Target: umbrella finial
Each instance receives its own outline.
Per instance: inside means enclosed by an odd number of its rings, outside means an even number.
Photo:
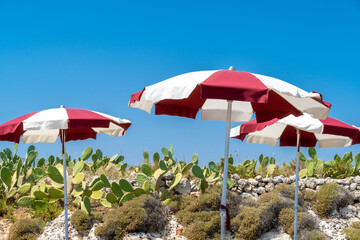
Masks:
[[[63,105],[61,105],[60,108],[65,108],[65,106]]]
[[[236,70],[234,66],[230,66],[229,69],[230,70],[234,71],[235,70]]]

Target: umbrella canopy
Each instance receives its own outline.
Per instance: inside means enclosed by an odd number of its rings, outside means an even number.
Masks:
[[[282,118],[292,114],[297,116],[302,114],[302,112],[306,112],[317,118],[326,118],[332,105],[322,100],[321,94],[314,92],[310,93],[278,79],[262,75],[239,71],[235,71],[234,67],[230,67],[229,70],[201,71],[187,73],[171,78],[150,86],[146,87],[141,91],[131,95],[129,106],[141,109],[151,113],[151,110],[155,104],[155,114],[159,116],[163,114],[191,118],[195,118],[199,110],[201,110],[201,119],[206,120],[223,120],[227,122],[226,127],[224,167],[223,179],[227,179],[228,171],[229,142],[230,134],[230,125],[231,121],[239,122],[244,121],[249,121],[255,112],[258,122],[267,121],[274,118]],[[221,239],[225,240],[225,218],[227,181],[223,181],[221,204]],[[229,219],[228,217],[226,229],[230,231]]]
[[[313,119],[309,114],[304,113],[304,115],[296,117],[293,114],[281,119],[276,118],[269,121],[260,123],[254,120],[231,129],[231,137],[239,139],[243,141],[246,137],[247,143],[254,143],[265,144],[275,146],[280,142],[280,146],[297,146],[296,165],[295,203],[294,232],[294,240],[297,240],[297,223],[298,201],[299,162],[299,157],[300,147],[315,147],[316,143],[319,142],[319,148],[344,147],[359,143],[360,135],[359,129],[336,119],[328,117],[324,120]]]
[[[141,109],[150,113],[153,106],[155,105],[155,114],[159,115],[164,114],[191,118],[195,118],[200,109],[202,120],[226,120],[227,104],[227,100],[233,100],[231,121],[240,122],[251,120],[253,113],[256,113],[256,117],[259,122],[270,120],[274,118],[282,118],[290,114],[300,115],[304,112],[308,113],[317,118],[322,119],[326,118],[330,109],[330,104],[322,100],[321,94],[314,92],[307,92],[295,86],[281,80],[263,75],[240,71],[228,70],[217,70],[213,71],[205,71],[191,72],[174,77],[144,88],[143,90],[132,95],[129,104],[129,106]]]
[[[90,138],[96,139],[97,133],[105,133],[111,136],[120,136],[124,135],[126,130],[130,127],[131,123],[129,120],[117,118],[103,113],[81,109],[77,109],[60,107],[27,114],[14,119],[0,125],[0,141],[10,141],[19,143],[21,136],[23,143],[31,143],[42,142],[51,143],[55,142],[60,135],[60,131],[63,130],[65,138],[65,141],[78,140],[82,140]]]
[[[0,141],[9,141],[19,143],[21,136],[24,143],[29,143],[44,142],[51,143],[56,142],[59,135],[62,143],[63,162],[65,163],[65,142],[73,140],[81,140],[91,138],[96,139],[97,133],[105,133],[111,136],[120,136],[124,135],[126,130],[130,127],[131,123],[129,120],[117,118],[106,114],[82,109],[75,109],[62,107],[27,114],[14,119],[0,125]],[[65,239],[68,240],[68,224],[67,201],[67,183],[66,164],[63,164],[64,188],[64,200],[65,222]]]
[[[319,148],[344,147],[359,143],[360,138],[359,129],[336,119],[328,117],[324,120],[313,119],[309,114],[304,113],[304,115],[297,117],[290,115],[282,119],[273,119],[266,122],[258,123],[256,119],[231,129],[231,137],[243,140],[246,138],[247,143],[254,143],[265,144],[275,146],[279,143],[280,146],[297,146],[297,137],[296,130],[300,129],[300,147],[315,147],[317,143]]]

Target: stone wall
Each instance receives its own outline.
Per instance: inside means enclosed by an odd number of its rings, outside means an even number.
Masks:
[[[286,177],[282,175],[271,178],[264,178],[259,175],[254,178],[246,179],[241,179],[238,174],[234,174],[230,176],[230,177],[235,184],[235,186],[229,190],[233,192],[239,194],[248,193],[255,197],[265,193],[273,190],[276,185],[281,183],[290,184],[295,184],[295,175],[290,177]],[[352,192],[355,198],[360,201],[360,176],[359,176],[342,179],[338,179],[328,178],[324,179],[310,178],[299,179],[299,190],[304,190],[305,188],[313,190],[317,190],[325,183],[337,183]],[[199,190],[196,185],[197,178],[191,181],[185,178],[183,178],[175,189],[174,189],[176,193],[181,194],[187,194],[191,192],[198,192]],[[175,176],[172,172],[168,172],[161,178],[160,188],[160,192],[163,192],[170,187]],[[132,173],[129,179],[127,179],[134,187],[138,187],[136,180],[136,173]],[[151,178],[154,184],[156,179]],[[211,188],[212,184],[209,185]],[[219,182],[216,184],[220,184]]]
[[[241,179],[237,174],[233,174],[230,178],[234,181],[235,185],[231,190],[231,191],[241,195],[244,192],[252,194],[253,196],[257,196],[273,190],[276,185],[281,183],[290,184],[295,184],[295,175],[290,177],[284,177],[283,175],[272,178],[264,178],[261,176],[256,176],[255,178],[247,179]],[[336,179],[328,178],[324,179],[310,178],[299,179],[299,190],[304,190],[305,188],[313,190],[317,190],[325,183],[337,183],[352,192],[355,197],[360,200],[360,176],[359,176],[342,179]]]

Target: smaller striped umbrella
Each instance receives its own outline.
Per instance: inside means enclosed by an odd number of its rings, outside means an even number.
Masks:
[[[65,142],[75,140],[82,140],[90,138],[95,139],[98,133],[104,133],[114,137],[125,135],[125,131],[130,127],[131,123],[129,120],[117,118],[103,113],[81,109],[66,108],[62,106],[59,108],[49,109],[24,115],[9,121],[0,125],[0,141],[9,141],[19,143],[22,136],[22,143],[33,143],[40,142],[53,143],[60,137],[62,144],[62,148],[63,162],[65,163]],[[63,163],[64,175],[64,199],[65,221],[65,239],[68,239],[67,199],[67,191],[66,164]]]
[[[275,146],[279,143],[280,146],[297,146],[296,165],[296,179],[295,202],[294,238],[296,240],[297,238],[297,221],[298,199],[299,164],[299,157],[300,147],[314,147],[319,142],[318,148],[345,147],[360,143],[360,134],[359,129],[336,119],[328,117],[324,120],[314,119],[308,114],[304,113],[304,115],[296,117],[293,114],[281,119],[276,118],[266,122],[259,123],[255,120],[250,121],[232,129],[231,130],[231,138],[237,138],[243,141],[246,138],[247,143],[255,143]]]

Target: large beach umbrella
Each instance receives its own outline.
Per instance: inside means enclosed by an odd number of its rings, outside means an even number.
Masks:
[[[34,143],[38,142],[55,143],[59,136],[62,144],[64,180],[64,198],[65,220],[65,238],[68,239],[68,225],[67,202],[67,181],[65,153],[65,142],[76,140],[82,140],[90,138],[95,139],[98,133],[104,133],[114,137],[124,135],[126,130],[130,127],[131,122],[125,119],[122,119],[98,112],[81,109],[67,108],[62,106],[59,108],[49,109],[24,115],[9,121],[0,125],[0,141],[9,141],[19,143],[22,136],[22,143]]]
[[[232,66],[229,70],[201,71],[182,74],[147,87],[131,96],[129,106],[141,109],[151,113],[151,109],[155,106],[155,114],[159,116],[163,114],[191,118],[195,118],[199,110],[201,111],[201,120],[223,120],[227,122],[226,127],[225,149],[223,181],[223,185],[221,203],[221,240],[225,239],[226,182],[228,171],[229,141],[230,135],[230,125],[231,121],[240,122],[249,121],[255,112],[258,121],[266,121],[276,117],[281,118],[290,114],[299,115],[306,112],[317,118],[326,118],[330,109],[330,105],[322,100],[322,96],[318,93],[314,92],[310,93],[278,79],[262,75],[240,71],[236,71]]]
[[[294,235],[294,239],[297,240],[297,222],[298,200],[299,163],[299,159],[300,147],[315,147],[318,142],[318,148],[344,147],[353,145],[359,143],[360,136],[359,129],[336,119],[328,117],[324,120],[313,119],[309,114],[304,113],[304,115],[298,116],[290,115],[282,119],[278,119],[276,118],[269,121],[260,123],[255,120],[245,123],[237,127],[231,129],[231,138],[237,138],[243,141],[246,138],[247,143],[252,143],[265,144],[275,146],[279,143],[280,146],[297,146],[296,163],[296,173],[295,206]]]

